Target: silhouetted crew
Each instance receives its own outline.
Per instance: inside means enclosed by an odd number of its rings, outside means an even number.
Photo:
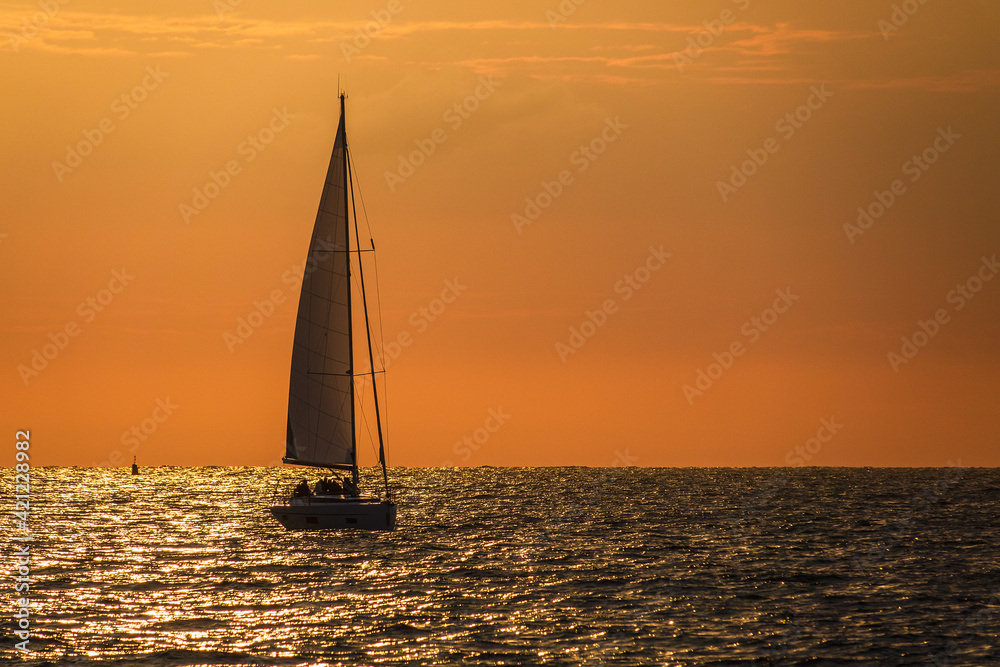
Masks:
[[[307,480],[303,479],[295,489],[293,494],[297,497],[309,497],[311,493]]]
[[[353,496],[358,496],[358,489],[351,479],[347,478],[344,478],[343,483],[343,489],[346,495]]]

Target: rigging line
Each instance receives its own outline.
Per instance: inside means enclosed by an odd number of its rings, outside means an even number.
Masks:
[[[384,333],[382,323],[381,304],[379,284],[379,272],[377,266],[377,253],[373,255],[374,270],[376,286],[376,297],[378,304],[379,320],[380,330],[379,335],[384,346]],[[367,212],[360,183],[360,177],[356,176],[357,189],[358,197],[362,205],[363,216],[366,222],[366,226],[369,232],[370,239],[373,239],[373,234],[370,227],[370,221],[367,215]],[[352,154],[349,154],[349,158],[354,166],[354,171],[356,175],[358,171]],[[385,365],[384,357],[380,350],[380,361],[384,369]],[[374,250],[374,244],[372,240],[372,250]]]
[[[345,93],[340,93],[340,122],[337,132],[337,138],[342,140],[341,147],[343,164],[341,185],[343,189],[344,207],[344,248],[349,251],[351,239],[350,226],[350,204],[352,189],[350,181],[349,153],[346,130]],[[347,251],[344,255],[346,261],[345,272],[348,281],[347,300],[348,367],[353,370],[355,366],[353,336],[353,311],[351,299],[351,253]],[[353,379],[349,384],[351,421],[351,450],[352,466],[351,477],[355,487],[359,482],[358,456],[355,423],[355,389]],[[359,271],[362,264],[362,255],[358,253]],[[355,246],[360,250],[360,243],[355,239]],[[334,153],[336,156],[336,139]]]
[[[388,480],[384,441],[384,435],[381,420],[381,412],[378,400],[377,389],[377,383],[374,373],[375,368],[369,310],[366,303],[363,275],[363,263],[359,256],[359,274],[365,320],[365,325],[368,348],[369,365],[372,370],[373,398],[379,445],[379,459],[382,469],[386,498],[391,497],[391,492]],[[356,208],[356,203],[353,192],[353,180],[350,162],[347,162],[347,180],[350,185],[349,193],[354,204],[354,215],[355,239],[359,237]]]
[[[384,352],[384,333],[379,280],[379,271],[377,265],[377,253],[373,253],[373,264],[376,287],[376,297],[379,316],[379,352],[380,362],[383,372],[386,366]],[[387,440],[389,437],[389,417],[388,384],[386,378],[384,382],[384,394],[385,416],[384,433]],[[362,204],[363,213],[369,233],[370,239],[373,237],[360,183],[360,176],[356,177],[358,197]],[[352,153],[348,153],[348,158],[354,166],[354,171],[356,175],[358,170]],[[374,244],[372,240],[372,246],[374,251]]]
[[[380,363],[384,373],[386,366],[385,360],[384,329],[381,308],[379,273],[377,265],[377,253],[373,253],[373,264],[376,287],[376,298],[379,317],[379,342],[377,346]],[[389,417],[388,384],[386,376],[383,383],[385,414],[385,421],[383,428],[386,439],[390,438],[389,429],[390,418]],[[373,237],[360,183],[360,176],[354,179],[357,184],[357,193],[362,205],[363,216],[371,239]],[[355,175],[358,171],[353,153],[348,153],[348,159],[353,163]],[[374,251],[374,244],[372,240],[372,247]],[[386,461],[388,465],[388,455]]]
[[[384,372],[385,369],[384,342],[383,319],[381,309],[381,303],[379,283],[379,274],[377,266],[377,252],[373,257],[374,270],[376,286],[376,298],[378,303],[379,313],[380,362]],[[390,420],[389,415],[388,386],[387,376],[383,376],[383,391],[385,411],[385,419],[384,430],[386,438],[390,438],[389,429]],[[388,455],[385,463],[388,465]]]
[[[362,287],[355,281],[352,285],[355,296],[362,297]],[[380,362],[383,361],[381,347],[374,341],[372,341],[376,351],[377,351],[380,359]],[[369,369],[366,373],[370,374],[371,372],[380,373],[384,373],[384,363],[382,363],[382,368],[378,370]]]
[[[384,373],[385,369],[384,344],[383,321],[381,310],[381,304],[377,264],[377,254],[373,254],[373,258],[376,287],[376,297],[378,302],[379,312],[379,326],[380,330],[379,334],[380,340],[380,361]],[[389,425],[390,421],[388,413],[389,409],[387,376],[385,376],[383,383],[383,390],[385,410],[385,420],[384,429],[386,438],[389,438]],[[386,462],[388,466],[388,455]]]
[[[375,442],[371,430],[371,426],[363,407],[364,399],[364,395],[362,392],[358,405],[362,415],[362,421],[365,426],[374,457],[378,460],[378,453],[375,448]],[[360,380],[355,380],[355,384],[360,384],[359,391],[363,392],[364,388],[363,385],[365,381],[363,376],[359,376]]]
[[[363,214],[366,221],[366,226],[368,229],[370,238],[374,237],[373,236],[370,226],[370,222],[367,213],[363,198],[363,193],[361,190],[360,181],[357,176],[358,172],[357,166],[352,153],[348,156],[353,166],[355,175],[355,181],[358,185],[358,196],[361,201],[362,205]]]

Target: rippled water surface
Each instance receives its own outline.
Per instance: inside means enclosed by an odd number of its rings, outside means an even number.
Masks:
[[[600,469],[584,468],[435,470],[394,469],[400,510],[396,532],[286,532],[266,511],[274,489],[300,478],[303,471],[247,468],[151,468],[134,478],[125,470],[45,468],[32,470],[32,637],[26,658],[11,649],[13,625],[6,620],[1,660],[36,665],[170,665],[225,664],[281,665],[460,664],[465,665],[1000,664],[1000,475],[996,469]],[[376,473],[365,471],[371,489]]]

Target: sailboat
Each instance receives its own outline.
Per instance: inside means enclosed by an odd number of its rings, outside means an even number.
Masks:
[[[293,341],[284,463],[330,470],[312,489],[305,479],[281,502],[269,508],[273,516],[287,529],[346,529],[393,530],[396,522],[396,506],[388,482],[382,422],[378,396],[371,330],[361,253],[375,251],[360,247],[345,123],[345,94],[340,95],[341,116],[313,230],[301,290]],[[385,490],[383,498],[359,492],[358,442],[356,416],[356,391],[368,375],[375,407],[379,459]],[[360,287],[369,371],[357,372],[355,364],[352,287]],[[354,213],[353,249],[350,212]],[[350,478],[338,479],[341,473],[348,472]]]

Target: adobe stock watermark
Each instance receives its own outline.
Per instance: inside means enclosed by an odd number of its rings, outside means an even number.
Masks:
[[[442,127],[437,127],[425,138],[413,140],[417,148],[406,155],[398,154],[398,165],[396,171],[385,171],[384,176],[391,192],[395,192],[396,188],[409,178],[435,153],[439,146],[443,144],[450,138],[448,132]],[[442,120],[453,132],[457,131],[472,114],[479,109],[480,105],[491,97],[502,83],[491,74],[487,77],[479,76],[477,86],[474,91],[445,111],[442,116]]]
[[[30,588],[31,584],[31,547],[30,543],[33,539],[30,527],[31,522],[30,453],[30,430],[18,430],[15,434],[15,451],[13,509],[16,530],[20,534],[13,534],[9,537],[14,543],[13,553],[16,565],[13,592],[24,596],[16,599],[14,618],[15,629],[12,633],[22,641],[14,643],[15,648],[25,653],[29,651],[31,616]]]
[[[468,462],[475,452],[479,451],[481,447],[487,443],[491,436],[500,430],[512,416],[504,412],[501,406],[488,411],[488,415],[481,426],[473,430],[471,434],[464,436],[452,446],[452,452],[461,459],[462,463]],[[445,460],[441,466],[446,467],[454,467],[455,463],[451,460]]]
[[[242,6],[245,0],[213,0],[212,6],[220,20],[222,20],[226,18],[228,14],[234,13],[240,6]]]
[[[626,449],[624,453],[618,449],[608,466],[579,468],[572,473],[576,478],[571,488],[559,494],[559,503],[552,507],[543,508],[531,528],[525,531],[524,542],[528,559],[536,568],[553,568],[572,547],[566,544],[566,538],[579,530],[593,518],[595,508],[602,507],[610,495],[620,493],[625,486],[622,481],[630,474],[626,469],[634,466],[638,459]],[[655,597],[660,601],[670,597],[671,589],[662,588]]]
[[[995,638],[996,623],[993,618],[1000,608],[1000,589],[995,589],[988,601],[973,614],[966,616],[950,635],[954,638],[946,642],[945,646],[932,657],[930,664],[939,667],[946,666],[953,655],[963,649],[962,643],[969,643],[976,638],[990,637]]]
[[[15,53],[19,52],[21,47],[36,36],[59,12],[70,0],[39,0],[37,4],[40,9],[29,17],[22,17],[20,29],[20,34],[13,35],[10,39],[11,48]]]
[[[551,28],[555,29],[559,23],[567,22],[571,16],[574,15],[578,8],[587,2],[587,0],[562,0],[556,8],[547,10],[544,15]]]
[[[562,195],[566,188],[575,182],[575,177],[571,169],[564,169],[557,173],[552,181],[541,181],[541,190],[533,197],[525,198],[525,207],[522,212],[511,213],[511,221],[520,235],[524,227],[529,225],[539,218],[544,210],[548,209],[556,199]],[[604,126],[595,138],[582,145],[569,156],[570,165],[575,166],[578,173],[582,173],[606,151],[608,147],[618,139],[629,126],[621,122],[618,116],[613,121],[610,117],[605,119]]]
[[[401,0],[389,0],[385,9],[373,10],[369,11],[373,19],[355,28],[355,35],[351,41],[340,41],[340,48],[348,64],[353,56],[360,55],[362,51],[369,46],[373,38],[377,37],[383,30],[389,26],[395,17],[402,12],[403,6]]]
[[[846,223],[843,227],[848,240],[853,245],[856,239],[870,229],[907,190],[907,186],[902,179],[895,179],[890,183],[888,191],[874,191],[874,200],[866,206],[859,206],[856,224]],[[945,152],[949,150],[961,136],[949,125],[946,131],[942,126],[937,129],[937,136],[930,145],[919,154],[915,154],[901,165],[901,169],[904,175],[908,175],[910,184],[917,182]]]
[[[785,628],[781,634],[773,639],[769,639],[769,645],[765,648],[755,657],[751,667],[759,665],[763,667],[784,664],[794,648],[803,644],[802,640],[809,640],[809,635],[801,624],[794,624],[789,627]]]
[[[901,4],[892,4],[892,11],[888,19],[881,19],[876,23],[876,27],[882,35],[884,40],[888,41],[891,35],[899,31],[919,10],[928,0],[904,0]]]
[[[70,174],[83,163],[84,158],[92,154],[97,146],[101,145],[107,137],[117,129],[114,119],[109,115],[101,119],[93,129],[87,128],[82,131],[83,138],[72,145],[67,144],[64,162],[53,160],[52,167],[57,180],[61,183],[66,175]],[[162,71],[159,65],[155,67],[146,66],[146,74],[140,82],[128,91],[120,95],[111,102],[110,111],[119,122],[126,120],[148,97],[151,92],[157,89],[169,73]]]
[[[735,528],[751,522],[758,521],[767,505],[775,494],[789,483],[790,477],[786,470],[778,468],[770,474],[764,482],[761,488],[751,495],[742,495],[738,507],[741,513],[729,518],[728,523]],[[820,425],[816,432],[816,435],[805,440],[804,444],[789,449],[784,459],[787,466],[792,467],[806,466],[821,450],[824,444],[831,442],[844,426],[836,421],[835,416],[820,419]]]
[[[385,344],[382,356],[383,370],[388,368],[390,364],[401,356],[404,349],[413,344],[415,337],[428,329],[431,323],[435,322],[459,297],[469,286],[459,283],[459,277],[445,281],[439,296],[431,300],[426,306],[422,306],[413,311],[407,321],[414,328],[412,334],[409,329],[404,329],[392,340]]]
[[[647,256],[644,262],[616,282],[613,287],[614,293],[620,296],[620,301],[615,298],[606,298],[596,310],[586,310],[584,320],[578,325],[570,327],[567,342],[559,341],[555,343],[555,350],[561,362],[565,364],[570,355],[574,354],[606,324],[611,316],[619,311],[620,306],[628,302],[650,279],[653,273],[661,269],[673,254],[664,252],[662,244],[659,248],[649,247]]]
[[[932,317],[926,320],[918,319],[916,329],[908,336],[901,337],[901,345],[898,351],[891,351],[886,355],[890,366],[895,373],[905,364],[909,363],[939,332],[941,327],[951,321],[951,314],[946,307],[937,308]],[[954,305],[953,312],[961,311],[983,288],[986,282],[990,281],[1000,271],[1000,267],[995,254],[990,258],[982,257],[980,265],[976,273],[950,290],[945,297],[945,303]]]
[[[123,447],[128,447],[127,451],[134,454],[142,443],[146,442],[159,428],[165,422],[169,419],[180,406],[172,402],[169,397],[156,399],[154,408],[151,413],[137,424],[132,426],[121,434],[120,441]],[[119,467],[128,462],[119,449],[111,452],[108,459],[99,463],[92,462],[93,467]]]
[[[829,443],[840,430],[844,428],[844,425],[836,422],[835,417],[831,417],[820,419],[820,425],[815,436],[807,439],[803,445],[797,446],[786,454],[785,461],[788,466],[804,466],[821,451],[823,444]]]
[[[734,364],[736,359],[742,356],[746,351],[748,346],[758,341],[764,332],[770,330],[782,314],[787,313],[794,303],[800,299],[799,295],[792,294],[790,288],[776,290],[777,297],[770,307],[763,310],[759,316],[752,317],[741,326],[740,333],[748,339],[746,344],[740,339],[735,340],[721,353],[712,353],[714,361],[709,363],[705,369],[700,368],[696,369],[696,379],[693,386],[689,384],[682,385],[681,389],[689,405],[693,405],[695,397],[703,396]]]
[[[25,387],[67,348],[71,339],[81,334],[82,328],[78,320],[72,319],[55,332],[48,334],[48,341],[39,348],[32,348],[31,359],[27,365],[19,364],[17,368],[18,373]],[[94,295],[88,297],[79,303],[76,312],[82,319],[83,324],[90,324],[104,311],[135,277],[127,273],[124,267],[120,270],[114,270],[108,284]]]
[[[702,23],[706,29],[688,36],[686,48],[682,51],[675,53],[673,60],[679,72],[683,73],[685,65],[690,65],[708,49],[724,31],[726,27],[734,23],[737,17],[735,12],[730,7],[721,11],[717,19],[707,20]],[[732,0],[739,11],[744,11],[749,7],[751,0]]]
[[[633,467],[639,459],[639,457],[630,454],[628,447],[623,452],[619,450],[615,449],[615,456],[611,462],[611,467]]]
[[[246,342],[276,311],[287,299],[285,292],[280,289],[273,289],[261,300],[254,300],[250,312],[245,316],[237,317],[236,326],[233,332],[223,332],[222,337],[224,343],[231,354],[235,352],[238,346]],[[298,290],[306,276],[314,272],[321,264],[323,260],[317,258],[320,253],[330,253],[338,250],[343,251],[344,246],[333,242],[327,236],[327,239],[316,238],[316,246],[306,260],[294,263],[281,274],[281,281],[293,295]]]
[[[746,149],[748,159],[737,165],[732,165],[729,179],[717,181],[716,186],[723,202],[727,200],[766,164],[771,156],[779,151],[781,144],[778,139],[771,137],[764,141],[761,148]],[[812,118],[814,113],[823,107],[834,94],[826,89],[826,84],[810,86],[810,94],[804,103],[800,105],[792,112],[787,113],[774,124],[775,129],[785,141],[789,140]]]
[[[237,147],[237,154],[243,157],[243,161],[236,159],[229,159],[218,172],[211,169],[208,173],[208,179],[203,186],[193,188],[193,196],[190,203],[183,202],[178,205],[180,215],[186,224],[190,223],[192,217],[199,215],[230,185],[234,177],[242,173],[244,166],[254,161],[274,140],[276,136],[288,127],[290,120],[296,117],[284,107],[280,110],[273,108],[271,116],[266,125],[254,133],[247,136]]]
[[[866,541],[862,546],[862,555],[853,557],[852,561],[853,567],[863,575],[888,555],[890,548],[903,539],[910,530],[914,522],[932,506],[941,500],[946,493],[963,479],[968,467],[962,466],[960,458],[956,462],[948,461],[945,475],[912,497],[910,503],[910,508],[897,519],[884,527],[881,539]]]

